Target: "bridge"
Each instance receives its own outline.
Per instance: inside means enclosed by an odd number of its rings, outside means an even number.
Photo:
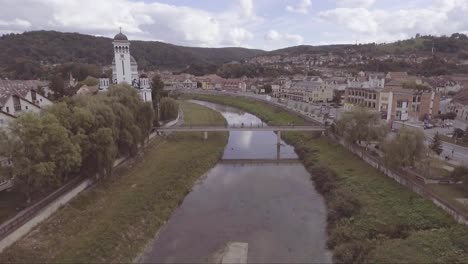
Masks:
[[[284,131],[312,132],[323,132],[326,128],[322,126],[312,125],[298,126],[294,125],[272,126],[267,126],[263,124],[245,125],[228,125],[224,126],[202,125],[189,126],[167,127],[157,127],[153,129],[158,133],[175,132],[204,132],[204,136],[205,140],[208,139],[208,132],[223,132],[246,131],[271,131],[276,132],[278,140],[279,145],[281,141],[281,132]]]

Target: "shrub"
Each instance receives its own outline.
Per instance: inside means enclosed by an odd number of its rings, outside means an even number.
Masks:
[[[333,200],[328,204],[328,208],[329,212],[327,221],[331,224],[335,223],[339,220],[344,218],[348,218],[358,213],[361,206],[359,201],[350,193],[346,191],[339,190],[335,190],[333,194]]]
[[[334,262],[339,263],[362,263],[366,261],[366,257],[372,248],[371,244],[367,241],[363,241],[355,240],[355,241],[342,244],[338,245],[334,250]]]
[[[327,245],[329,249],[333,249],[338,245],[351,242],[352,241],[356,239],[353,235],[353,232],[351,227],[348,222],[343,222],[334,227],[333,230],[331,230],[328,241],[327,240]]]

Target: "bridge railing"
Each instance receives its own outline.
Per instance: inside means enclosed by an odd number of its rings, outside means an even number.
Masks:
[[[280,128],[325,128],[321,126],[293,125],[295,124],[283,125],[268,125],[264,123],[240,123],[238,124],[234,124],[218,125],[208,124],[186,125],[182,125],[178,127],[181,128],[233,128],[265,128],[269,127]],[[156,127],[155,130],[174,129],[172,128]]]

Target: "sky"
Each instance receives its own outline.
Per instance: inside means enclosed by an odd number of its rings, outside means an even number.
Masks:
[[[36,30],[55,30],[65,32],[76,32],[100,36],[112,37],[118,32],[120,27],[130,40],[156,40],[184,46],[215,47],[236,46],[272,50],[291,46],[374,42],[381,43],[410,38],[418,34],[449,35],[455,32],[468,33],[468,0],[0,0],[0,34],[13,33]]]

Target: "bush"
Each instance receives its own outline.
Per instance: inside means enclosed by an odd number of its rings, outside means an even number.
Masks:
[[[344,222],[334,227],[329,236],[329,238],[327,242],[327,246],[329,249],[333,249],[338,245],[351,242],[356,239],[353,235],[353,231],[351,227],[348,222]]]
[[[327,220],[329,224],[334,224],[339,220],[344,218],[348,218],[358,213],[361,206],[359,201],[350,193],[346,191],[339,190],[335,190],[333,194],[333,199],[328,205],[328,211],[329,211]]]
[[[468,192],[468,168],[463,166],[458,166],[460,167],[457,167],[451,172],[449,177],[453,180],[456,181],[462,181],[463,183],[462,185],[467,192]]]
[[[355,241],[342,244],[338,245],[334,250],[334,262],[339,263],[362,263],[366,261],[366,257],[372,248],[370,242],[364,241],[355,240]]]

